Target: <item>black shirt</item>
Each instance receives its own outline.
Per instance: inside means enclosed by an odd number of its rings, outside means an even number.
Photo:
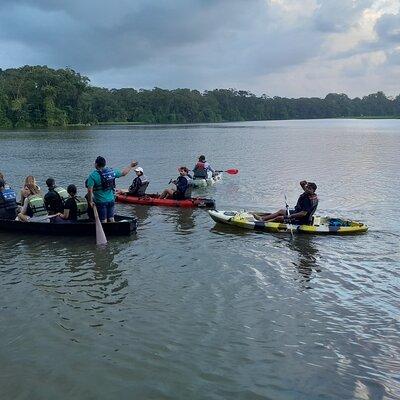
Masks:
[[[65,202],[64,209],[68,209],[69,211],[69,215],[68,220],[77,221],[77,207],[75,199],[70,197]]]
[[[47,209],[50,214],[54,214],[60,212],[62,213],[64,209],[64,206],[61,198],[59,194],[54,191],[53,189],[49,189],[48,193],[44,196],[44,201]]]
[[[307,216],[303,218],[308,221],[312,215],[315,211],[318,205],[318,197],[314,194],[315,195],[310,195],[306,193],[302,193],[299,197],[298,201],[295,207],[295,212],[297,213],[303,211],[307,212]]]

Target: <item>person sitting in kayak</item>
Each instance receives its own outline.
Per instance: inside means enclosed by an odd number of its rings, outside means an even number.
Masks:
[[[206,179],[210,178],[215,175],[216,172],[214,171],[208,162],[206,162],[206,159],[204,155],[201,155],[198,160],[198,161],[193,169],[193,178],[196,179]]]
[[[67,187],[67,191],[69,196],[67,200],[65,201],[63,213],[58,213],[58,217],[54,218],[54,222],[58,223],[63,222],[76,222],[79,220],[88,219],[88,213],[87,215],[88,208],[88,204],[85,198],[79,197],[77,195],[77,189],[75,185],[71,184]]]
[[[86,181],[86,185],[88,192],[88,202],[91,207],[96,206],[101,222],[114,222],[114,207],[115,201],[114,197],[115,183],[115,179],[126,175],[130,172],[132,168],[136,167],[138,163],[133,161],[121,171],[106,167],[106,161],[104,157],[98,156],[95,161],[95,169],[89,176]]]
[[[274,213],[261,216],[259,218],[265,222],[269,221],[280,222],[285,222],[298,225],[309,225],[312,221],[312,217],[316,210],[318,205],[318,198],[315,192],[317,188],[316,184],[312,182],[301,181],[300,184],[304,191],[300,196],[294,209],[289,211],[289,217],[287,214],[287,210],[282,209]]]
[[[57,186],[53,178],[49,178],[45,181],[49,191],[45,194],[44,198],[45,204],[49,214],[55,214],[63,212],[65,203],[69,196],[67,190],[61,187]]]
[[[26,222],[36,217],[48,215],[47,210],[45,205],[44,200],[40,193],[36,184],[29,183],[22,189],[21,194],[24,198],[24,202],[21,210],[18,214],[17,218],[19,221]]]
[[[134,169],[136,176],[128,190],[128,193],[131,195],[140,196],[144,196],[149,183],[148,179],[145,177],[143,169],[144,168],[138,167]]]
[[[0,178],[0,219],[15,219],[17,215],[17,207],[18,209],[17,200],[17,196],[14,190],[7,186],[4,179]]]
[[[190,177],[188,176],[189,172],[188,168],[183,166],[178,169],[180,176],[176,180],[172,181],[176,186],[176,190],[172,189],[165,189],[160,196],[160,198],[172,198],[177,200],[181,200],[191,198],[191,189],[192,181]]]

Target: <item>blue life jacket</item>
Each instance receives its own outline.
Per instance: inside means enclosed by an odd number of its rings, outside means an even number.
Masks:
[[[114,170],[108,167],[105,167],[105,168],[101,170],[97,170],[100,176],[101,181],[101,185],[100,187],[96,186],[92,189],[97,190],[114,190],[115,186],[115,182],[116,176]]]
[[[8,187],[9,188],[4,189],[4,191],[0,192],[0,218],[8,218],[12,219],[16,217],[17,203],[17,198],[16,194],[14,190]]]

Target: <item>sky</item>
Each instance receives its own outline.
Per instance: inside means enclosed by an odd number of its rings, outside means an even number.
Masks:
[[[156,87],[168,89],[183,88],[206,90],[217,88],[233,88],[250,91],[258,95],[290,97],[323,97],[329,93],[346,93],[351,97],[367,95],[381,90],[391,97],[400,94],[400,0],[100,0],[0,0],[0,68],[5,69],[28,65],[45,65],[55,68],[69,67],[89,77],[93,85],[111,88],[129,87],[150,89]]]

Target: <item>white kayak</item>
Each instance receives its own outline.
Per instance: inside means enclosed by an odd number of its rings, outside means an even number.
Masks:
[[[252,213],[235,211],[224,211],[210,210],[209,213],[212,219],[219,223],[235,226],[246,229],[270,232],[296,232],[312,234],[328,234],[341,235],[362,233],[368,231],[368,226],[360,222],[356,221],[348,220],[337,218],[314,216],[313,219],[313,223],[310,225],[300,225],[275,222],[265,222],[256,219]]]
[[[192,184],[194,188],[197,188],[211,186],[215,185],[216,183],[222,180],[223,173],[221,172],[217,172],[215,176],[205,179],[201,179],[203,178],[197,179],[193,179]]]

